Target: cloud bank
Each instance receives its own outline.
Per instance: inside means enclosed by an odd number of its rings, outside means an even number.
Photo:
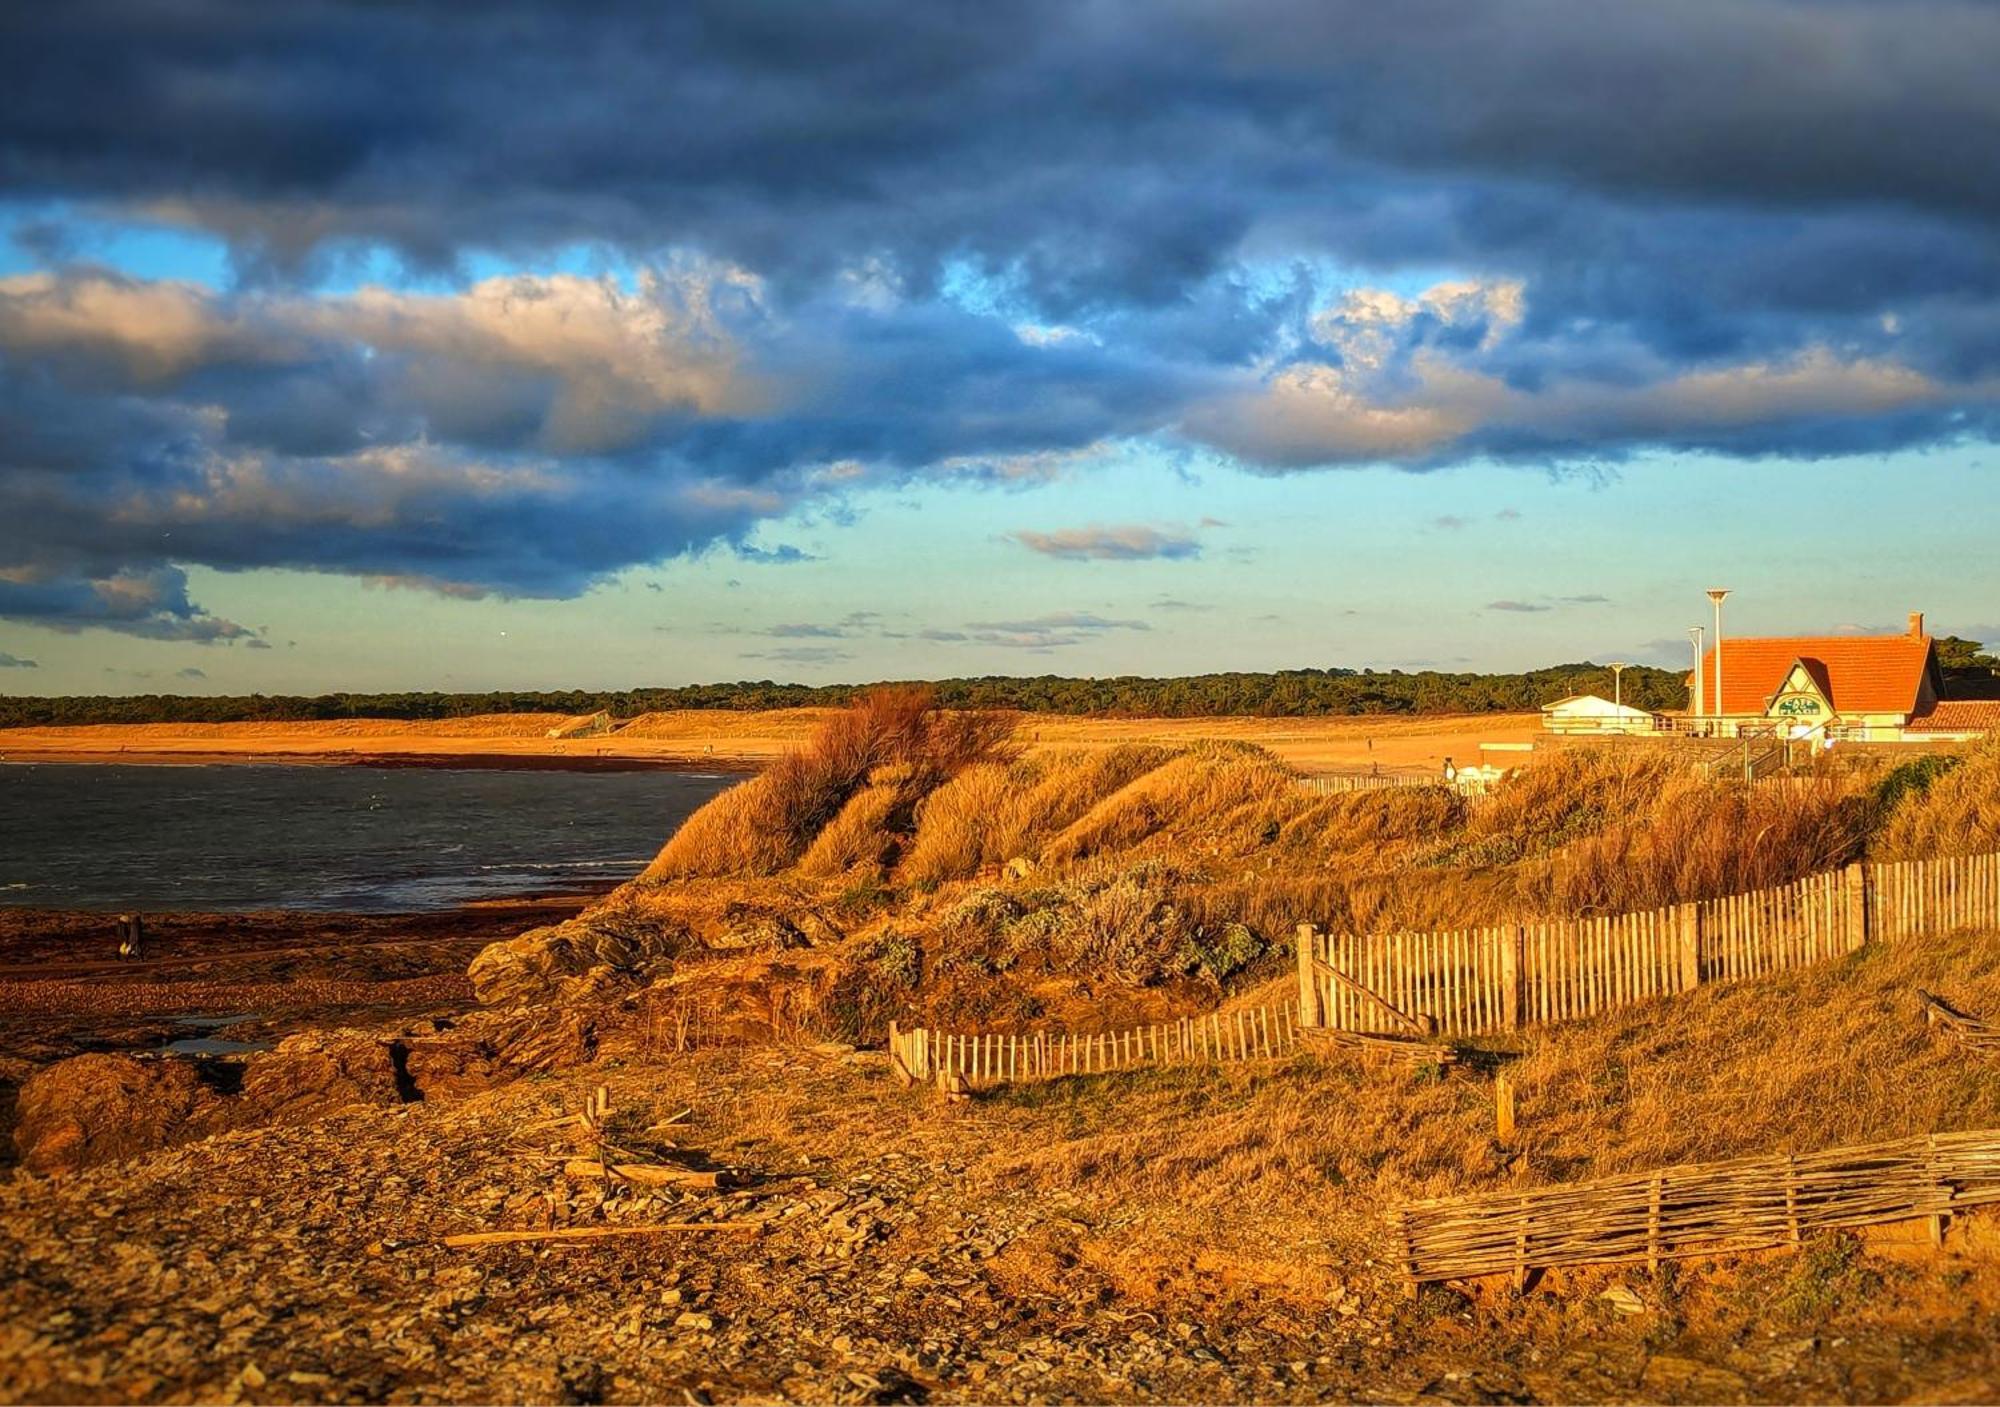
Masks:
[[[2000,92],[1986,72],[2000,45],[2000,9],[1942,0],[1715,0],[1610,9],[1582,0],[979,7],[611,5],[253,7],[86,0],[11,14],[0,58],[0,203],[36,271],[0,279],[0,618],[220,644],[257,638],[188,598],[186,568],[293,567],[462,596],[570,597],[628,567],[720,547],[775,560],[803,553],[748,545],[760,525],[872,483],[1027,483],[1081,472],[1110,448],[1141,443],[1270,475],[1368,465],[1601,462],[1656,449],[1804,459],[1992,439],[2000,383]],[[235,275],[226,286],[134,277],[88,262],[108,231],[166,227],[226,240]],[[1115,524],[1019,530],[1016,541],[1045,557],[1093,561],[1194,556],[1197,530]],[[994,636],[1074,637],[1080,626],[1043,626]],[[584,249],[609,273],[567,273]]]

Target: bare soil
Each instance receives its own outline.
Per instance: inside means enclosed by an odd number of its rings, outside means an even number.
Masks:
[[[1971,1219],[1941,1252],[1840,1238],[1764,1259],[1553,1275],[1525,1298],[1492,1284],[1411,1295],[1382,1260],[1377,1227],[1318,1199],[1183,1160],[1169,1184],[1091,1160],[1090,1149],[1139,1135],[1158,1151],[1251,1135],[1270,1100],[1326,1099],[1329,1073],[1311,1061],[1080,1080],[952,1105],[896,1084],[870,1053],[766,1047],[522,1082],[459,1102],[351,1112],[316,1126],[237,1132],[51,1184],[21,1176],[0,1187],[0,1398],[9,1401],[1195,1401],[1658,1402],[1992,1400],[2000,1388],[2000,1294],[1990,1225]],[[753,1183],[736,1192],[603,1193],[559,1171],[577,1144],[546,1121],[579,1108],[600,1081],[611,1091],[613,1137],[646,1157],[739,1168]],[[447,1248],[445,1235],[499,1228],[638,1225],[654,1222],[754,1222],[750,1234],[669,1232],[599,1241]]]

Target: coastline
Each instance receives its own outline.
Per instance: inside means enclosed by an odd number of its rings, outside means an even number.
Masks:
[[[23,750],[15,754],[0,746],[0,766],[61,766],[116,765],[174,767],[230,766],[351,767],[390,769],[468,770],[542,770],[584,772],[662,771],[684,773],[756,773],[764,760],[742,756],[692,757],[621,754],[588,755],[559,753],[346,751],[334,752],[261,752],[244,750],[80,749]]]

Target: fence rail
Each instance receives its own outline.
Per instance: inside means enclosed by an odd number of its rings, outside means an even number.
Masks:
[[[2000,1202],[2000,1129],[1934,1135],[1792,1156],[1764,1156],[1685,1166],[1528,1190],[1414,1202],[1395,1212],[1396,1257],[1414,1282],[1463,1278],[1555,1267],[1660,1260],[1762,1249],[1792,1244],[1817,1231],[1947,1215],[1969,1207]]]
[[[1370,1033],[1414,1029],[1466,1035],[1587,1016],[1654,997],[1685,992],[1706,982],[1738,980],[1834,959],[1867,943],[1981,924],[2000,924],[2000,854],[1881,864],[1859,864],[1770,889],[1617,916],[1493,925],[1441,932],[1332,935],[1302,924],[1297,943],[1301,1023]]]
[[[1091,1033],[951,1033],[919,1028],[904,1030],[892,1022],[888,1036],[892,1068],[908,1079],[972,1088],[1123,1070],[1281,1055],[1298,1047],[1300,1036],[1294,1004],[1288,1000],[1278,1005],[1240,1009],[1115,1030]]]

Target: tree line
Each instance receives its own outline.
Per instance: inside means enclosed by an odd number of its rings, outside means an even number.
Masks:
[[[1321,669],[1163,677],[986,676],[929,681],[943,707],[1076,715],[1168,717],[1481,713],[1531,711],[1571,693],[1615,694],[1612,670],[1587,661],[1513,674]],[[572,715],[603,711],[621,719],[666,710],[753,710],[842,705],[873,684],[810,686],[764,680],[628,690],[336,693],[317,695],[0,697],[0,727],[90,724],[331,720],[357,718],[440,719],[490,713],[530,712]],[[1688,701],[1682,672],[1634,665],[1623,672],[1623,699],[1647,709],[1682,708]]]

